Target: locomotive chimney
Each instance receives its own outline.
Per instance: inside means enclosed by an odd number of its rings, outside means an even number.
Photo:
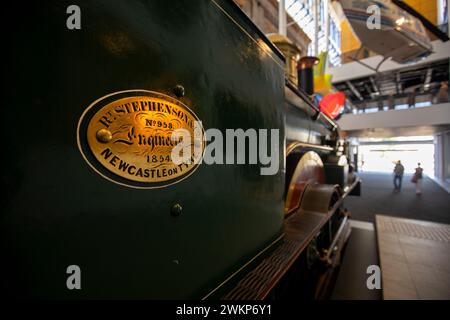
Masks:
[[[299,88],[303,89],[308,95],[312,95],[314,92],[314,83],[313,66],[319,63],[319,58],[310,56],[305,56],[300,59],[297,65],[298,76],[299,80]]]

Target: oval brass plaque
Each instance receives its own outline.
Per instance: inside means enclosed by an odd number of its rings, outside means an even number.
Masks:
[[[83,113],[78,126],[78,139],[80,150],[89,164],[101,175],[120,184],[140,188],[154,188],[163,187],[177,182],[185,178],[192,173],[198,165],[194,160],[196,155],[204,153],[203,130],[196,115],[185,105],[181,101],[160,93],[142,90],[133,90],[115,93],[104,97],[96,101]],[[172,150],[183,138],[172,137],[172,133],[178,129],[184,129],[190,136],[192,143],[190,163],[175,164],[172,158]]]

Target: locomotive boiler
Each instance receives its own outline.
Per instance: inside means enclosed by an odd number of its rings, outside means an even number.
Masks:
[[[347,183],[346,143],[340,138],[338,126],[317,108],[309,95],[285,74],[285,56],[240,10],[233,2],[224,0],[168,1],[157,0],[105,1],[74,0],[30,3],[20,24],[5,24],[4,94],[2,135],[4,147],[2,180],[3,190],[0,229],[2,260],[2,291],[10,297],[27,298],[254,299],[280,299],[294,295],[309,298],[326,298],[349,233],[348,214],[342,207],[343,201],[359,182]],[[210,164],[193,161],[183,165],[176,164],[168,151],[177,144],[167,137],[177,129],[194,134],[212,129],[224,133],[228,130],[276,129],[279,136],[276,153],[279,170],[271,174],[261,175],[264,164],[227,162]],[[195,141],[191,159],[195,158],[195,146],[203,153],[212,141]],[[79,286],[70,287],[71,270],[78,270]],[[252,149],[247,142],[245,151]]]

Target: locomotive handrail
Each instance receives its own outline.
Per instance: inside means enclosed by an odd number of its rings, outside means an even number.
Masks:
[[[303,148],[308,148],[326,151],[331,151],[335,150],[331,147],[329,146],[324,146],[311,144],[307,143],[299,142],[293,142],[289,144],[286,149],[286,156],[288,155],[296,149],[300,147]]]
[[[356,186],[360,179],[356,178],[354,182],[347,188],[344,191],[340,190],[341,196],[325,214],[313,211],[304,211],[298,210],[296,213],[285,219],[285,236],[282,240],[282,244],[250,271],[230,291],[220,298],[225,300],[250,299],[261,300],[265,299],[302,253],[314,237],[342,204],[343,200],[351,191]]]
[[[338,125],[331,119],[322,112],[320,110],[311,100],[309,96],[304,92],[300,89],[298,88],[287,79],[286,78],[285,84],[290,90],[307,104],[310,108],[310,110],[314,112],[312,119],[316,121],[319,120],[323,119],[325,124],[327,124],[332,127],[331,128],[332,132],[338,128]]]
[[[330,264],[335,252],[339,250],[339,248],[338,243],[348,223],[348,219],[349,219],[348,215],[345,215],[341,222],[337,232],[336,233],[329,247],[326,251],[326,254],[324,258],[323,256],[323,260]]]
[[[346,225],[351,215],[346,214],[343,219],[335,235],[331,244],[326,252],[326,256],[322,259],[330,263],[335,251],[339,250],[339,248],[335,250],[338,245],[338,242],[344,231]],[[342,205],[343,201],[351,192],[361,180],[359,177],[356,177],[355,181],[350,185],[345,188],[340,198],[334,205],[330,211],[331,214],[338,209]]]

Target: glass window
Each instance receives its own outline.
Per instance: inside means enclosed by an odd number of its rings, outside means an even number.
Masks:
[[[439,25],[443,24],[448,23],[448,10],[447,8],[448,4],[447,0],[438,0],[438,23]]]
[[[424,101],[426,102],[419,102],[415,104],[415,106],[416,108],[425,107],[431,106],[433,104],[429,101]]]
[[[395,110],[404,110],[409,108],[409,105],[407,104],[403,104],[401,105],[397,105],[395,106]]]

